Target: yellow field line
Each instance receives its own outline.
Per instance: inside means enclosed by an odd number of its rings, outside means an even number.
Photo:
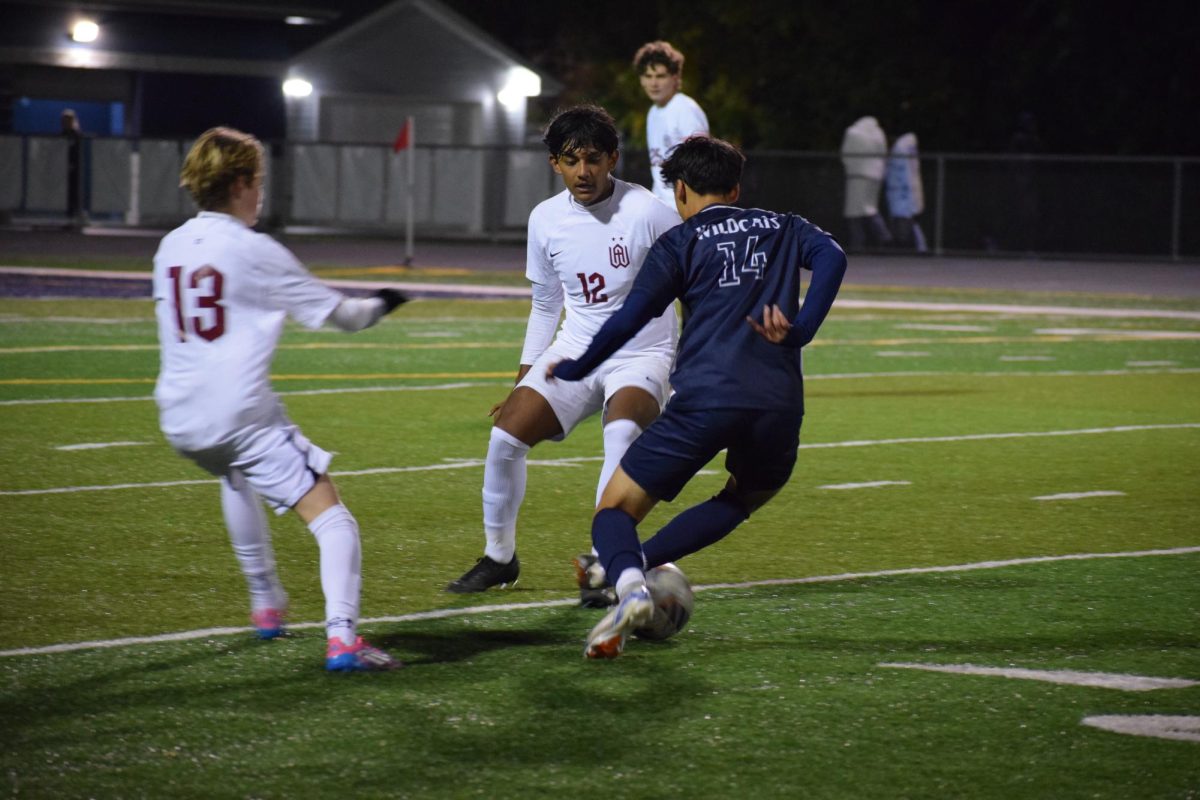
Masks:
[[[338,350],[345,349],[376,350],[422,350],[520,348],[521,342],[457,342],[435,343],[406,343],[400,344],[339,342],[320,342],[316,343],[288,344],[279,345],[278,349],[289,350]],[[157,351],[160,347],[156,344],[130,344],[128,345],[70,345],[0,348],[0,354],[20,354],[62,352]]]
[[[448,378],[465,379],[487,379],[510,378],[515,377],[515,370],[499,372],[455,372],[433,373],[383,373],[361,374],[294,374],[272,375],[271,381],[331,380],[353,381],[362,380],[444,379]],[[144,378],[46,378],[42,379],[26,378],[0,379],[0,385],[22,386],[37,385],[92,385],[115,384],[153,384],[157,378],[148,377]]]
[[[1078,342],[1082,340],[1098,342],[1120,342],[1182,340],[1194,340],[1197,334],[1192,331],[1163,331],[1137,333],[1013,336],[935,337],[887,338],[862,340],[844,339],[819,339],[805,346],[864,346],[869,347],[915,345],[963,344],[1015,344],[1030,343],[1041,344]],[[431,343],[394,343],[315,342],[279,345],[280,350],[441,350],[464,349],[518,349],[522,344],[518,342],[453,342]],[[158,351],[158,344],[131,344],[127,345],[68,345],[0,348],[0,355],[71,352],[113,352]]]

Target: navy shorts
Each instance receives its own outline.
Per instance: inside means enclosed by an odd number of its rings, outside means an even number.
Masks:
[[[795,465],[803,411],[767,411],[748,409],[727,409],[679,410],[669,404],[662,415],[654,421],[628,449],[621,460],[621,467],[642,489],[655,498],[670,501],[676,497],[688,481],[723,449],[728,449],[725,465],[742,491],[764,491],[778,489],[787,482]]]

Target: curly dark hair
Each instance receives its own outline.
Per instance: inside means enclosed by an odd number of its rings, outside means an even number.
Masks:
[[[552,156],[556,158],[568,152],[590,147],[607,154],[617,152],[619,145],[619,137],[614,119],[605,109],[595,105],[583,104],[560,110],[550,122],[544,132],[543,141]]]
[[[639,74],[645,71],[647,67],[654,65],[662,65],[666,67],[669,74],[676,75],[680,74],[684,66],[685,56],[666,41],[658,40],[646,44],[639,48],[633,59],[633,65]]]

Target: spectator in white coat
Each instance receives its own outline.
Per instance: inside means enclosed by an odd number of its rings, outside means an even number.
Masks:
[[[844,212],[849,234],[849,249],[862,251],[867,245],[877,246],[889,244],[892,238],[878,208],[879,198],[885,171],[888,151],[886,137],[876,118],[865,115],[845,130],[841,148],[841,155],[846,177],[846,186]]]

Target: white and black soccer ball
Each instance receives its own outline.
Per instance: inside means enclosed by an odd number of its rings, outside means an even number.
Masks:
[[[643,639],[657,641],[664,640],[680,632],[687,624],[692,614],[694,606],[694,595],[690,583],[682,571],[673,564],[668,563],[647,571],[646,582],[654,604],[654,612],[649,624],[634,630],[635,635]]]

